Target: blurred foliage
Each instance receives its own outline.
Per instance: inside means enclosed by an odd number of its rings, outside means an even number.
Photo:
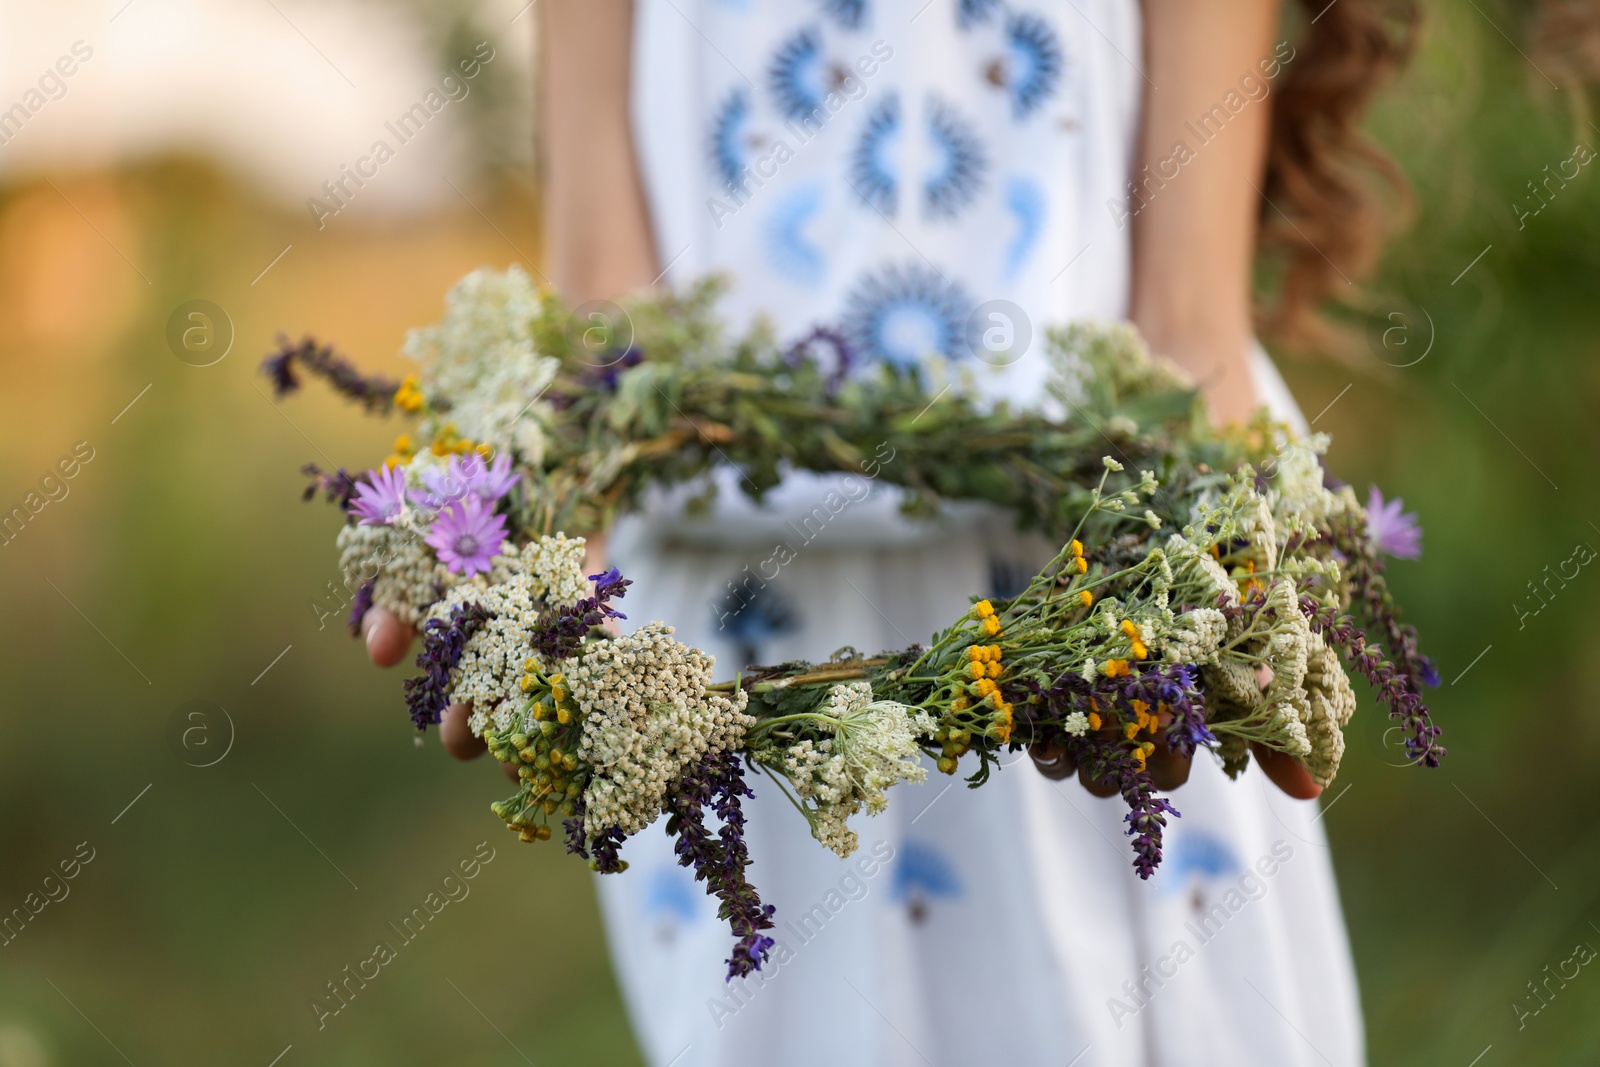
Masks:
[[[0,911],[18,906],[84,840],[96,856],[0,955],[0,1066],[77,1063],[267,1063],[288,1045],[327,1064],[523,1063],[609,1063],[636,1062],[605,955],[588,874],[553,848],[516,847],[485,811],[502,787],[490,770],[414,748],[400,720],[395,676],[364,668],[362,650],[311,605],[332,606],[331,518],[321,505],[296,507],[301,462],[375,463],[388,442],[320,389],[281,411],[264,396],[254,365],[283,326],[334,340],[365,364],[394,371],[404,329],[436,318],[448,285],[472,266],[516,262],[539,242],[530,189],[493,166],[467,206],[404,224],[310,228],[303,211],[268,204],[244,181],[199,160],[169,159],[108,173],[18,181],[0,191],[0,508],[9,509],[82,440],[95,456],[0,554],[7,743],[0,751]],[[1585,570],[1534,616],[1531,589],[1583,542],[1600,545],[1593,457],[1600,448],[1600,355],[1593,289],[1600,263],[1600,172],[1588,165],[1520,229],[1515,204],[1595,131],[1487,21],[1504,9],[1434,4],[1420,60],[1383,102],[1373,127],[1415,185],[1415,223],[1394,244],[1363,304],[1369,320],[1357,364],[1295,364],[1285,368],[1304,409],[1335,437],[1331,468],[1361,488],[1375,481],[1419,512],[1428,535],[1422,562],[1395,564],[1391,581],[1445,676],[1434,705],[1452,755],[1437,773],[1401,769],[1398,739],[1370,704],[1358,717],[1328,820],[1362,987],[1373,1065],[1461,1065],[1494,1044],[1483,1063],[1576,1064],[1600,1060],[1600,979],[1584,971],[1520,1029],[1513,1006],[1582,939],[1600,946],[1600,786],[1582,770],[1600,750],[1596,616],[1582,608],[1600,581]],[[496,860],[319,1033],[309,1004],[487,838]],[[163,339],[171,310],[198,297],[227,309],[237,337],[227,358],[201,369],[176,360]],[[193,698],[226,708],[238,738],[216,767],[187,767],[169,746],[171,720]],[[529,918],[558,906],[565,921],[540,925],[535,955]]]

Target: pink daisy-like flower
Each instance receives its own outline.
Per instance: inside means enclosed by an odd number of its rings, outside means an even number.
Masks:
[[[405,472],[399,465],[368,471],[364,481],[356,482],[355,491],[356,495],[350,506],[350,512],[359,517],[359,525],[389,525],[405,507]]]
[[[510,456],[502,452],[489,466],[479,454],[473,453],[464,456],[450,456],[444,471],[432,467],[421,474],[427,491],[413,490],[411,496],[415,502],[435,510],[470,494],[491,507],[504,497],[518,481],[521,476],[512,472]]]
[[[1376,551],[1397,558],[1415,559],[1420,557],[1422,531],[1415,513],[1402,512],[1403,501],[1399,498],[1386,502],[1377,486],[1371,486],[1367,505],[1368,533]]]
[[[490,571],[492,558],[499,552],[507,537],[505,516],[493,513],[492,506],[484,503],[475,495],[470,494],[446,506],[432,524],[424,540],[451,572],[469,576]]]

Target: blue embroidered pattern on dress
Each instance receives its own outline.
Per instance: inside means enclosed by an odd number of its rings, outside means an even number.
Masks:
[[[925,215],[932,219],[952,219],[974,200],[981,187],[987,160],[975,128],[950,105],[936,98],[930,98],[928,106],[928,132],[935,161],[923,182],[923,207]]]
[[[767,257],[773,268],[787,279],[806,286],[816,286],[822,283],[826,274],[826,263],[822,249],[814,242],[807,239],[803,231],[804,227],[819,211],[824,199],[821,183],[814,181],[788,192],[778,203],[766,221],[764,237]]]
[[[904,902],[917,896],[936,898],[956,898],[963,895],[964,888],[952,864],[936,847],[913,839],[906,839],[900,846],[896,858],[890,893],[892,900]]]
[[[696,893],[694,883],[687,873],[677,865],[664,865],[652,871],[643,902],[646,917],[654,920],[668,931],[676,925],[694,923],[699,917],[702,898]]]
[[[1014,175],[1006,180],[1004,187],[1004,205],[1016,220],[1017,228],[1005,248],[1002,270],[1003,278],[1008,281],[1014,279],[1034,249],[1042,232],[1047,206],[1045,194],[1038,184],[1026,176]]]
[[[1186,826],[1174,833],[1166,864],[1167,893],[1177,892],[1189,887],[1197,880],[1204,882],[1228,878],[1242,871],[1243,867],[1231,847],[1221,838],[1195,826]]]
[[[957,7],[957,22],[960,29],[967,30],[981,23],[987,22],[991,15],[1000,8],[1000,0],[959,0]]]
[[[866,0],[822,0],[821,5],[824,11],[846,29],[858,29],[863,25],[867,5]]]
[[[860,279],[845,302],[843,328],[863,355],[901,366],[915,366],[936,353],[953,359],[965,354],[964,323],[975,305],[962,286],[947,281],[934,270],[921,263],[890,266]]]
[[[1013,14],[1007,19],[1006,30],[1007,56],[1005,68],[1005,82],[1012,99],[1014,117],[1020,120],[1038,108],[1055,90],[1059,82],[1063,63],[1061,49],[1055,32],[1043,18],[1033,14]]]
[[[898,187],[894,156],[902,138],[899,94],[891,92],[869,112],[865,126],[851,155],[848,180],[856,192],[867,205],[886,216],[894,216],[897,207]]]
[[[786,117],[798,121],[812,116],[821,107],[827,91],[825,63],[820,37],[814,28],[805,28],[788,37],[775,52],[768,69],[768,83],[779,111]]]
[[[748,94],[741,88],[730,92],[714,113],[710,139],[710,148],[713,166],[722,183],[730,189],[739,188],[747,161],[747,153],[744,141],[751,110]]]

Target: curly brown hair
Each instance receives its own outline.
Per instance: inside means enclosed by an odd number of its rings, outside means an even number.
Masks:
[[[1399,169],[1359,128],[1375,92],[1410,59],[1419,30],[1420,14],[1416,0],[1300,0],[1306,23],[1297,44],[1300,54],[1286,68],[1272,116],[1258,244],[1274,283],[1256,307],[1260,331],[1291,350],[1334,348],[1334,336],[1318,310],[1329,297],[1347,290],[1370,270],[1397,214],[1384,197],[1409,205],[1409,190]]]

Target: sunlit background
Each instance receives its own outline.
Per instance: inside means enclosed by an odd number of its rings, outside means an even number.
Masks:
[[[532,147],[532,22],[524,3],[112,0],[8,7],[0,14],[0,109],[21,102],[63,55],[79,59],[0,149],[0,510],[46,501],[18,531],[0,534],[0,682],[7,729],[0,747],[0,916],[56,895],[0,948],[0,1067],[78,1064],[519,1064],[638,1063],[610,972],[587,872],[552,846],[520,846],[486,810],[504,792],[496,774],[414,746],[394,675],[374,671],[340,625],[331,509],[299,502],[301,463],[363,467],[380,460],[393,433],[317,389],[275,407],[255,369],[279,330],[315,333],[369,367],[394,371],[404,331],[438,317],[448,284],[474,266],[536,262],[540,241]],[[1416,219],[1386,257],[1348,361],[1284,366],[1303,408],[1335,436],[1331,468],[1362,489],[1376,481],[1422,516],[1425,556],[1391,568],[1392,583],[1444,676],[1434,704],[1452,754],[1436,773],[1407,769],[1378,709],[1364,705],[1326,818],[1357,960],[1373,1065],[1590,1064],[1600,1057],[1600,972],[1549,985],[1538,1015],[1530,990],[1584,943],[1600,947],[1600,744],[1599,573],[1545,583],[1582,543],[1598,547],[1600,169],[1591,164],[1536,205],[1530,187],[1600,138],[1578,99],[1553,88],[1518,3],[1432,4],[1420,59],[1381,104],[1372,128],[1415,185]],[[320,228],[305,204],[483,41],[494,58]],[[444,911],[321,1031],[310,1004],[487,840],[494,857]],[[175,308],[209,300],[231,320],[232,348],[208,367],[179,360],[166,339]]]

